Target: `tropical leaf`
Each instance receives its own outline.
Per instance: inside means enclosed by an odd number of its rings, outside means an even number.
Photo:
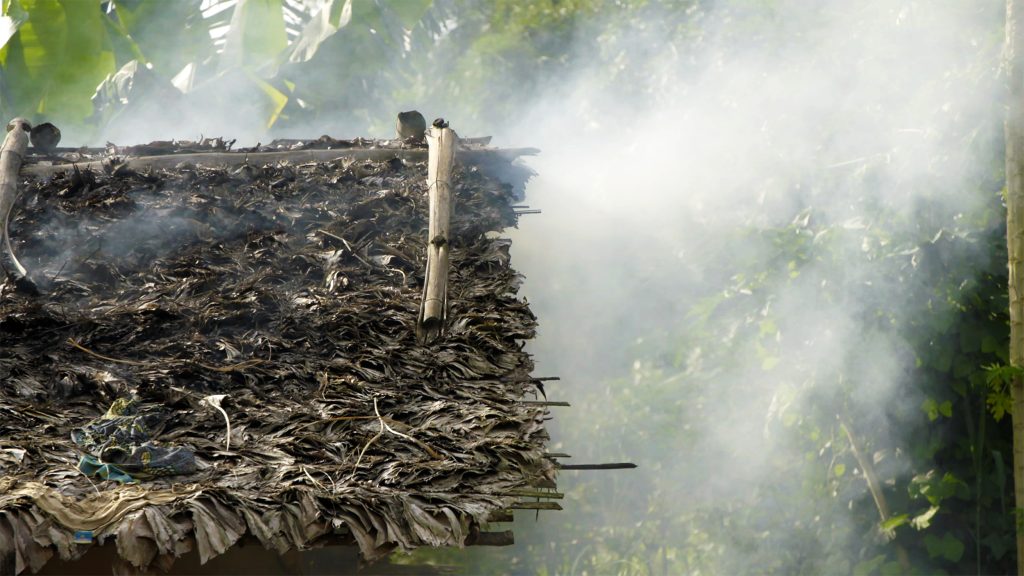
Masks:
[[[213,46],[210,35],[210,27],[220,23],[218,18],[204,19],[201,10],[201,0],[176,0],[172,2],[148,2],[140,0],[119,0],[112,17],[120,26],[123,33],[131,39],[155,72],[169,78],[180,72],[183,68],[191,63],[203,61],[213,53]]]
[[[352,18],[352,0],[329,0],[327,4],[318,12],[312,18],[306,25],[288,51],[287,61],[295,63],[309,61],[316,53],[321,43],[342,28],[349,24]]]
[[[273,62],[276,57],[288,47],[288,42],[282,0],[240,0],[235,7],[220,64],[220,71],[236,67],[258,68]]]
[[[0,49],[4,46],[28,18],[28,13],[21,6],[19,0],[4,0],[0,7],[3,7],[0,11]]]
[[[20,5],[28,15],[0,52],[0,63],[7,78],[10,113],[32,117],[46,116],[59,122],[79,123],[92,112],[90,102],[81,95],[91,93],[104,78],[115,70],[115,58],[107,27],[98,0],[47,2],[40,0],[22,0]]]

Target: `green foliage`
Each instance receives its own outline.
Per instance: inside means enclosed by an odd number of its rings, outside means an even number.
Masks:
[[[992,364],[983,367],[985,374],[985,382],[988,387],[988,394],[986,398],[986,402],[996,422],[1000,421],[1004,416],[1012,411],[1012,401],[1010,386],[1014,379],[1022,377],[1022,368],[1002,364]]]
[[[940,558],[953,563],[959,562],[964,553],[965,547],[961,541],[947,531],[941,538],[933,534],[926,534],[923,541],[929,556],[934,559]]]
[[[190,63],[203,61],[213,53],[213,46],[210,40],[209,28],[213,23],[204,21],[200,12],[201,0],[177,0],[173,2],[156,2],[141,0],[122,1],[116,2],[116,23],[120,24],[119,32],[123,38],[128,38],[137,48],[140,62],[153,65],[154,71],[170,79]],[[125,54],[118,62],[124,62],[132,56]]]
[[[61,123],[80,123],[93,112],[88,98],[105,76],[115,70],[114,50],[105,17],[101,12],[99,0],[89,1],[64,0],[57,2],[38,0],[4,0],[4,15],[10,15],[17,24],[16,31],[0,48],[0,67],[6,77],[4,84],[5,93],[0,95],[0,111],[7,117],[17,114],[33,118],[45,116]]]
[[[565,76],[595,55],[617,64],[599,69],[597,90],[643,91],[657,64],[648,49],[639,49],[628,40],[633,32],[659,26],[658,35],[687,37],[697,28],[686,15],[700,4],[695,0],[608,0],[536,1],[331,0],[300,14],[281,0],[243,0],[227,10],[200,12],[201,0],[165,2],[138,0],[44,2],[35,0],[3,0],[3,17],[9,24],[10,38],[0,38],[0,113],[58,120],[65,132],[91,141],[105,136],[113,116],[107,111],[95,115],[90,100],[102,81],[133,60],[145,66],[162,87],[136,91],[131,101],[163,99],[171,80],[192,104],[181,109],[245,110],[232,122],[254,137],[308,131],[310,125],[334,132],[390,134],[393,109],[413,105],[457,114],[457,125],[469,132],[489,129],[533,105],[538,88]],[[126,125],[146,119],[137,111],[118,112],[119,122]],[[227,27],[228,33],[218,41],[210,33]],[[257,111],[262,117],[248,123],[245,117]]]

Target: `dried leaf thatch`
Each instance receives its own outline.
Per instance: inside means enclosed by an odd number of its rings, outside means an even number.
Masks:
[[[194,546],[205,563],[249,534],[277,552],[343,541],[355,542],[368,561],[397,548],[463,545],[490,513],[514,503],[513,490],[553,480],[554,468],[544,457],[544,409],[518,402],[537,391],[523,342],[533,336],[536,320],[516,293],[520,277],[509,267],[509,242],[486,234],[515,224],[512,188],[467,167],[458,174],[449,298],[451,322],[443,339],[423,347],[413,332],[421,290],[426,232],[425,163],[341,160],[330,162],[221,169],[186,165],[166,170],[65,173],[26,182],[11,230],[17,252],[45,293],[37,297],[19,294],[8,284],[0,294],[0,552],[14,557],[16,572],[38,570],[50,557],[79,558],[90,546],[74,543],[75,531],[90,530],[97,543],[113,538],[122,557],[139,567],[164,567]],[[199,472],[127,485],[87,478],[75,468],[82,454],[69,433],[105,412],[112,401],[134,394],[164,415],[154,439],[194,450]],[[227,418],[203,400],[216,395]]]

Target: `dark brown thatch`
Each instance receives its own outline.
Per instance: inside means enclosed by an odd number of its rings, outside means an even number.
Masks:
[[[522,488],[553,483],[554,467],[544,456],[544,409],[520,402],[537,394],[523,342],[534,335],[535,319],[516,292],[520,279],[509,264],[509,242],[487,234],[516,224],[513,188],[468,165],[459,169],[453,226],[449,324],[445,336],[429,346],[418,345],[414,332],[422,281],[426,223],[425,162],[341,158],[335,161],[222,168],[193,166],[63,173],[25,181],[11,232],[16,252],[44,293],[34,297],[6,284],[0,292],[0,563],[13,561],[15,572],[38,570],[53,555],[74,560],[91,548],[74,542],[75,531],[90,530],[96,544],[114,538],[120,555],[135,566],[164,568],[194,546],[204,563],[248,535],[277,552],[343,542],[355,542],[366,560],[374,560],[394,549],[470,544],[491,513],[514,505]],[[157,441],[194,450],[200,471],[127,485],[85,477],[76,467],[83,450],[69,439],[72,430],[101,415],[114,400],[134,395],[158,416]],[[202,401],[210,395],[227,395],[222,404],[230,420],[230,450],[223,415]]]

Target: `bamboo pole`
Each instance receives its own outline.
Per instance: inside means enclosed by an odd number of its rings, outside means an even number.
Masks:
[[[457,136],[441,119],[434,121],[434,126],[427,131],[426,138],[429,147],[428,170],[429,217],[426,273],[420,314],[417,325],[417,333],[421,341],[430,341],[440,335],[445,320],[450,249],[451,180]]]
[[[17,186],[19,173],[24,155],[29,142],[31,126],[27,121],[21,118],[15,118],[7,124],[7,133],[0,150],[0,233],[2,233],[4,257],[0,264],[8,274],[14,276],[16,280],[27,279],[27,272],[15,256],[9,238],[9,217],[18,195]],[[13,272],[9,267],[13,266]]]
[[[1024,56],[1021,52],[1024,48],[1024,0],[1007,0],[1006,11],[1005,67],[1008,81],[1008,98],[1004,128],[1005,140],[1005,168],[1006,184],[1009,310],[1010,320],[1010,365],[1017,368],[1024,368],[1024,301],[1021,284],[1024,279]],[[1012,404],[1013,467],[1017,563],[1017,574],[1024,574],[1024,528],[1022,524],[1022,509],[1024,505],[1024,380],[1018,373],[1011,384]]]

